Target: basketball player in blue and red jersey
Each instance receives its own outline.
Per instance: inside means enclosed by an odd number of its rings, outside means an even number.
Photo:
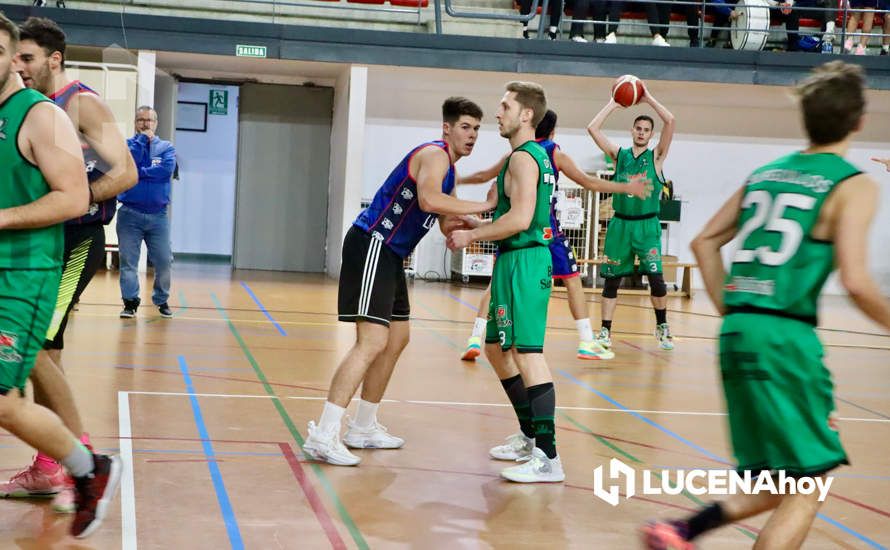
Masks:
[[[596,342],[590,321],[588,308],[574,252],[558,221],[556,197],[551,202],[550,222],[554,237],[549,246],[553,265],[553,278],[562,280],[567,290],[569,309],[574,319],[579,335],[577,358],[584,360],[612,359],[615,353],[605,349]],[[564,172],[570,179],[586,189],[606,193],[628,193],[645,199],[651,191],[651,186],[641,180],[627,184],[615,183],[588,175],[581,170],[570,156],[564,153],[554,139],[558,115],[552,110],[548,110],[536,128],[535,140],[543,146],[549,157],[558,186],[560,172]],[[473,330],[461,359],[467,361],[473,361],[480,355],[487,322],[486,318],[476,317]],[[505,155],[493,166],[459,179],[459,184],[485,183],[497,177],[509,156]],[[491,294],[489,286],[481,298],[478,312],[487,314]]]
[[[356,322],[356,343],[341,362],[333,378],[319,423],[309,422],[309,435],[303,447],[307,456],[336,465],[357,465],[361,460],[345,447],[399,449],[405,441],[390,434],[377,421],[377,411],[396,362],[409,340],[409,301],[402,260],[409,256],[440,215],[455,216],[480,213],[493,209],[497,202],[497,195],[490,192],[485,202],[466,201],[455,198],[455,162],[470,154],[477,138],[483,113],[479,106],[465,98],[451,97],[442,104],[442,139],[421,144],[410,151],[392,172],[376,193],[370,206],[360,214],[344,238],[338,300],[338,317],[342,322]],[[340,431],[342,418],[360,383],[362,390],[356,417],[341,442]],[[451,223],[439,220],[445,233]]]
[[[20,41],[15,70],[20,74],[26,86],[46,95],[65,111],[78,131],[81,142],[90,194],[90,206],[86,215],[68,221],[65,226],[64,262],[57,302],[43,348],[38,354],[31,376],[35,402],[48,408],[58,415],[70,431],[78,435],[84,444],[89,445],[72,393],[61,368],[61,352],[64,344],[63,337],[69,313],[105,257],[104,225],[111,221],[115,212],[117,195],[135,185],[137,181],[137,171],[125,140],[119,130],[109,107],[95,92],[80,82],[69,78],[65,71],[66,35],[56,23],[48,19],[31,17],[20,28]],[[33,464],[6,483],[0,484],[0,497],[46,496],[56,494],[52,507],[60,512],[73,513],[75,509],[72,481],[61,465],[39,452]]]

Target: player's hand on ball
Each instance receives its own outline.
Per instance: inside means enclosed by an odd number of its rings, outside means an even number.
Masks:
[[[467,247],[472,241],[472,232],[468,230],[455,230],[448,236],[447,245],[450,250],[458,250]]]

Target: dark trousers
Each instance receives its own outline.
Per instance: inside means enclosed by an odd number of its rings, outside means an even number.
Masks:
[[[552,27],[559,27],[560,22],[564,7],[564,0],[553,0],[549,2],[548,10],[550,25]],[[520,15],[528,15],[531,11],[532,0],[520,0]],[[542,5],[540,1],[538,5]]]

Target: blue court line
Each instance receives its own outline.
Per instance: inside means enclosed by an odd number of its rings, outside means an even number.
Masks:
[[[287,336],[287,334],[280,324],[273,318],[251,289],[245,282],[241,281],[241,285],[245,290],[251,297],[260,309],[269,320],[277,329],[282,336]]]
[[[231,545],[233,549],[243,550],[244,546],[239,529],[218,465],[215,460],[216,456],[207,431],[191,379],[185,357],[180,355],[178,359],[193,412],[205,456],[208,460],[208,466]]]
[[[466,302],[449,292],[444,291],[445,294],[457,302],[467,307],[473,311],[478,313],[479,308]]]
[[[724,463],[730,463],[727,459],[714,454],[708,451],[668,429],[638,413],[631,410],[607,395],[599,391],[572,375],[560,369],[559,374],[573,383],[591,392],[619,408],[672,437],[680,441],[686,445],[709,457]],[[886,547],[829,517],[821,513],[817,513],[817,517],[865,543],[874,548],[881,550],[887,550]]]

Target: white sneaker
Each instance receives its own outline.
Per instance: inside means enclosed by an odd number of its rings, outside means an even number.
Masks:
[[[659,343],[661,350],[673,350],[674,346],[668,323],[664,323],[656,326],[655,336]]]
[[[553,482],[564,482],[565,476],[559,456],[550,460],[540,448],[534,448],[530,459],[519,465],[506,468],[501,472],[501,476],[511,481],[522,483]]]
[[[535,443],[535,439],[527,438],[523,433],[519,432],[506,438],[507,443],[502,445],[496,446],[490,449],[490,455],[493,459],[514,461],[525,459],[531,456]]]
[[[617,42],[617,38],[616,34],[613,32],[607,35],[604,40],[605,45],[606,44],[616,44]]]
[[[580,36],[575,36],[571,37],[571,41],[581,43],[586,43],[588,42],[584,37],[579,35]]]
[[[344,444],[350,448],[363,449],[397,449],[402,447],[406,443],[404,439],[389,434],[386,427],[376,422],[373,426],[366,428],[361,428],[350,422],[349,427],[343,439]]]
[[[599,332],[595,334],[595,340],[598,344],[604,348],[609,349],[612,345],[610,337],[610,330],[604,327],[602,327]]]
[[[665,47],[669,47],[670,45],[661,35],[657,35],[653,38],[652,43],[653,46]]]
[[[338,431],[325,433],[312,420],[308,424],[308,436],[303,445],[303,450],[306,455],[313,459],[323,461],[333,465],[346,466],[353,466],[360,463],[361,458],[348,451],[340,439]]]

